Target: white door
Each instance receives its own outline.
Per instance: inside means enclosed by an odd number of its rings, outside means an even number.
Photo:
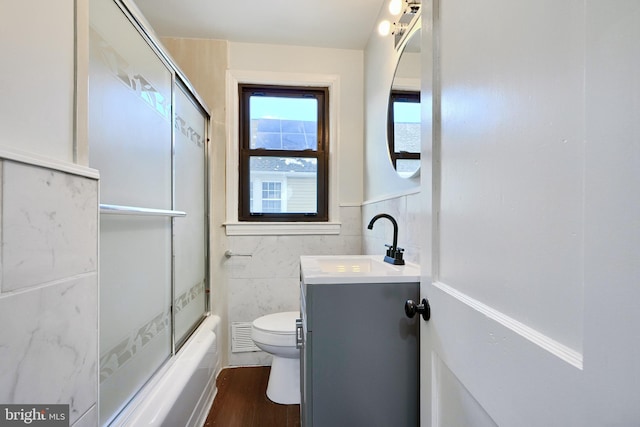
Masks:
[[[421,426],[640,426],[640,3],[636,0],[601,1],[597,0],[491,0],[479,3],[462,0],[434,0],[425,4],[424,42],[434,45],[434,66],[424,70],[424,96],[433,91],[433,131],[427,123],[422,131],[434,137],[424,145],[422,172],[426,209],[430,222],[424,235],[425,272],[421,293],[431,301],[432,319],[421,323]]]

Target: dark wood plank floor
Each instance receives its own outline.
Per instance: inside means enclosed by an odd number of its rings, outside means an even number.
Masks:
[[[209,427],[213,426],[228,427],[300,427],[300,405],[282,405],[271,402],[266,396],[266,389],[269,375],[270,367],[240,367],[223,369],[220,373],[216,382],[218,390],[211,409],[204,426]]]

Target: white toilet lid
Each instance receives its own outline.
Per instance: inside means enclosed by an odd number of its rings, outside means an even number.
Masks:
[[[295,311],[291,312],[282,312],[263,316],[254,320],[253,327],[260,330],[276,334],[295,334],[296,326],[296,319],[300,318],[300,313]]]

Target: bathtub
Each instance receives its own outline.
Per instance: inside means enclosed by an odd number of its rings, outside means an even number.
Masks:
[[[198,328],[183,347],[155,376],[138,394],[122,413],[115,419],[111,426],[142,427],[175,427],[180,426],[199,427],[204,424],[217,390],[215,382],[220,368],[217,340],[220,321],[219,316],[209,316]]]

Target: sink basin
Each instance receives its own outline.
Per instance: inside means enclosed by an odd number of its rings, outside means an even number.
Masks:
[[[348,283],[386,283],[417,282],[420,278],[420,269],[418,265],[408,262],[404,265],[393,265],[383,261],[385,255],[330,255],[326,256],[301,256],[301,274],[305,283],[310,284],[325,283],[329,284]]]

